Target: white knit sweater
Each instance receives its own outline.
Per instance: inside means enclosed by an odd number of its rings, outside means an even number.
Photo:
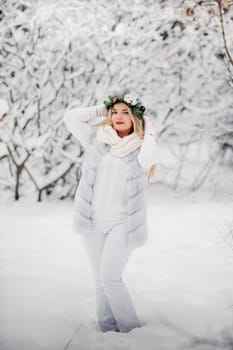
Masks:
[[[109,151],[103,157],[98,167],[97,172],[96,179],[94,187],[93,200],[92,204],[93,206],[93,218],[106,219],[111,218],[111,220],[120,220],[127,216],[126,199],[126,195],[125,191],[126,185],[126,176],[125,163],[122,159],[118,157],[114,157]]]
[[[64,115],[64,121],[68,130],[80,141],[84,148],[88,146],[92,142],[96,135],[96,128],[92,128],[89,124],[94,124],[99,122],[102,120],[101,117],[107,117],[107,111],[104,104],[103,104],[88,107],[68,108]],[[149,169],[152,164],[156,164],[158,168],[160,163],[158,149],[155,137],[155,133],[153,124],[148,116],[144,116],[145,124],[145,132],[144,139],[141,146],[141,150],[138,156],[138,160],[143,169],[146,171]],[[157,169],[154,175],[156,176]]]
[[[149,118],[145,117],[145,134],[141,147],[122,158],[114,157],[109,151],[108,145],[98,142],[96,135],[96,128],[92,128],[89,124],[97,123],[100,116],[104,116],[101,111],[105,110],[102,105],[98,106],[82,108],[77,108],[67,111],[64,116],[64,120],[68,129],[81,143],[86,148],[85,157],[83,164],[83,173],[78,186],[75,197],[75,202],[73,226],[75,232],[79,234],[87,234],[92,224],[92,218],[95,217],[113,220],[121,220],[124,216],[128,230],[128,245],[134,248],[138,247],[145,243],[148,230],[146,216],[146,198],[144,170],[148,170],[151,165],[157,162],[157,150],[152,123]]]

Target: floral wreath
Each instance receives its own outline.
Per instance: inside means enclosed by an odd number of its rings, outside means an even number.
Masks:
[[[134,96],[130,95],[128,91],[124,91],[123,93],[117,93],[110,96],[108,96],[107,100],[104,101],[105,106],[107,109],[108,110],[113,107],[114,104],[118,102],[122,102],[126,104],[139,119],[143,119],[143,115],[145,111],[145,108],[139,98],[138,98]]]

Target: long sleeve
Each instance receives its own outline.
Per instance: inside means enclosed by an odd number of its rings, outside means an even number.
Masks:
[[[160,161],[159,156],[157,144],[153,136],[149,136],[143,143],[141,149],[141,151],[138,156],[138,159],[143,169],[148,170],[153,164],[157,164]]]
[[[75,138],[79,140],[83,147],[86,148],[91,142],[93,136],[96,130],[89,125],[94,124],[98,122],[98,118],[102,116],[105,117],[107,116],[107,111],[103,103],[102,105],[97,105],[89,107],[81,107],[70,109],[68,108],[64,114],[64,122],[68,130],[73,134]]]
[[[160,166],[160,157],[159,150],[156,138],[155,137],[155,132],[154,127],[151,120],[147,117],[145,116],[144,118],[146,123],[144,140],[143,140],[142,144],[141,149],[138,156],[138,160],[143,169],[146,171],[154,164],[156,164],[156,167]]]

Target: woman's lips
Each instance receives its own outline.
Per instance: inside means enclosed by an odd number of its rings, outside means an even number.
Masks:
[[[124,122],[122,121],[116,121],[116,124],[124,124]]]

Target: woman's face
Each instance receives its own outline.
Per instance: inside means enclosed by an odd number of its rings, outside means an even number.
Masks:
[[[112,108],[112,120],[113,124],[112,126],[117,132],[120,137],[123,137],[129,134],[133,129],[133,123],[130,115],[128,109],[127,105],[121,102],[117,102],[119,103],[114,104]]]

